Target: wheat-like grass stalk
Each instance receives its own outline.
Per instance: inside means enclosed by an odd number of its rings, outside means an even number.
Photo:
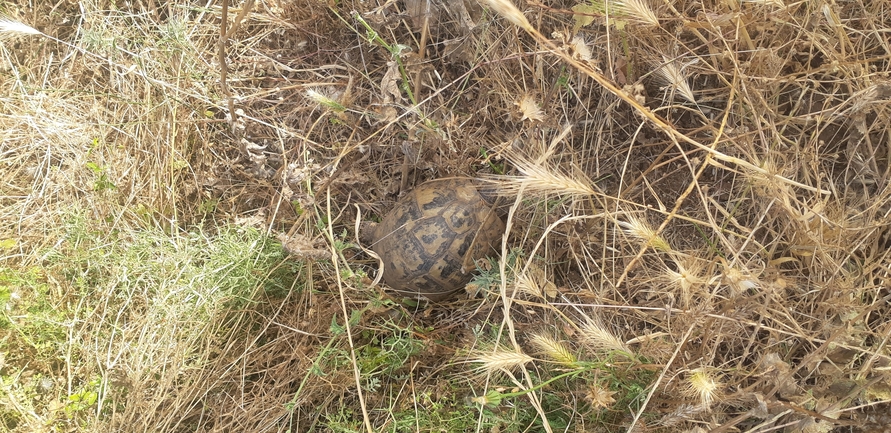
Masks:
[[[5,40],[3,39],[31,35],[43,35],[43,33],[25,24],[11,18],[5,15],[0,14],[0,41]]]
[[[624,18],[633,20],[651,26],[659,26],[659,22],[655,13],[650,7],[646,1],[642,0],[607,0],[612,8],[617,10],[624,15]]]
[[[548,335],[536,333],[530,336],[529,342],[536,348],[539,353],[556,362],[565,366],[574,367],[577,365],[578,359],[565,344]]]
[[[534,27],[530,23],[516,6],[509,0],[485,0],[485,3],[489,5],[495,12],[509,20],[511,22],[527,31],[535,31]]]
[[[475,369],[491,374],[500,371],[511,371],[535,360],[534,358],[521,352],[512,350],[505,348],[498,348],[491,351],[478,351],[474,353],[468,362],[479,364]]]
[[[538,163],[516,153],[505,156],[514,165],[522,175],[516,176],[494,176],[490,179],[504,182],[501,187],[504,194],[511,195],[517,195],[522,191],[533,195],[554,194],[581,197],[590,197],[598,192],[581,176],[568,176],[542,163]]]
[[[659,251],[666,252],[672,252],[673,250],[667,240],[656,232],[647,222],[642,219],[635,217],[631,217],[626,221],[619,221],[618,224],[628,236],[639,240]]]
[[[678,94],[688,101],[695,104],[697,102],[692,89],[689,85],[688,79],[684,72],[685,65],[680,67],[677,60],[672,60],[663,56],[664,62],[662,66],[658,69],[659,76],[670,86],[675,89]]]
[[[616,336],[597,320],[590,320],[581,326],[581,334],[586,344],[594,350],[601,353],[607,353],[616,352],[623,353],[630,356],[632,352],[625,343]]]

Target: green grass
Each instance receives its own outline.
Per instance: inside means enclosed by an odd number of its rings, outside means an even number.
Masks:
[[[69,216],[56,246],[42,253],[43,260],[25,269],[0,268],[0,299],[3,305],[0,327],[5,336],[0,342],[6,365],[15,367],[1,370],[5,395],[0,417],[8,430],[20,430],[38,420],[24,420],[18,407],[27,407],[51,427],[73,423],[88,428],[110,421],[112,411],[126,412],[138,409],[138,401],[127,398],[130,389],[113,377],[117,374],[133,374],[170,392],[189,383],[180,379],[190,370],[203,368],[214,360],[206,346],[231,334],[240,312],[255,308],[260,299],[278,298],[302,287],[293,283],[300,266],[286,260],[280,247],[255,229],[229,226],[212,235],[197,230],[173,234],[151,228],[132,231],[108,230],[105,222],[91,222],[84,213]],[[111,375],[109,364],[125,368]],[[41,378],[52,378],[52,386],[48,386]]]

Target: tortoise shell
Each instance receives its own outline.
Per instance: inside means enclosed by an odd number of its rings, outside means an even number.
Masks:
[[[406,296],[426,298],[433,301],[444,300],[465,286],[469,281],[477,259],[485,257],[494,246],[499,244],[505,228],[492,203],[484,199],[470,178],[447,178],[425,182],[401,198],[390,212],[373,229],[371,236],[373,241],[372,248],[383,260],[383,279],[392,289]]]

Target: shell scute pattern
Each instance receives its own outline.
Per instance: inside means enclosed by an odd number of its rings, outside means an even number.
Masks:
[[[442,300],[463,287],[469,281],[475,260],[484,257],[503,233],[504,225],[493,209],[492,205],[481,196],[471,179],[456,178],[435,180],[420,185],[401,199],[390,213],[386,214],[375,230],[372,248],[384,261],[384,281],[392,288],[401,293],[412,296],[420,295],[432,300]]]

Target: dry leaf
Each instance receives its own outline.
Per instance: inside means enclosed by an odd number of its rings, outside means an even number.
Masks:
[[[324,249],[316,248],[313,244],[312,240],[305,236],[300,234],[296,234],[289,236],[283,233],[279,233],[276,237],[281,243],[284,250],[289,254],[303,260],[307,259],[322,260],[320,259],[330,258],[330,252]]]
[[[580,36],[575,36],[570,43],[570,47],[572,50],[572,54],[573,58],[584,61],[590,61],[592,58],[592,52],[585,39]]]
[[[400,70],[396,61],[391,61],[387,63],[387,71],[381,81],[381,89],[384,104],[390,104],[396,102],[400,102],[403,100],[399,85],[401,78]]]
[[[600,8],[589,4],[577,4],[571,8],[575,13],[573,16],[575,24],[574,23],[573,33],[577,32],[581,28],[591,24],[595,21],[595,14],[601,14],[602,12]]]

